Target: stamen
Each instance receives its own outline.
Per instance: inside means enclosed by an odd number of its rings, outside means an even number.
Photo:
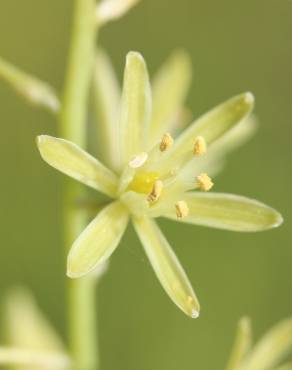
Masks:
[[[165,151],[172,146],[174,141],[172,137],[169,133],[167,133],[163,135],[160,145],[160,151],[163,152]]]
[[[212,188],[214,184],[211,179],[206,173],[203,173],[198,176],[197,175],[196,181],[197,179],[197,184],[196,184],[201,190],[208,191]]]
[[[182,201],[179,201],[175,204],[176,214],[178,218],[182,218],[186,217],[189,213],[189,209],[187,203],[185,201],[181,200]]]
[[[199,136],[195,139],[194,148],[194,152],[195,156],[199,156],[205,154],[207,150],[207,144],[204,138],[205,137]]]
[[[148,154],[145,152],[143,152],[133,158],[129,163],[129,166],[132,168],[138,168],[140,167],[145,163],[148,158]]]
[[[161,195],[163,188],[163,182],[160,180],[156,180],[154,183],[151,193],[148,196],[148,201],[151,202],[156,202],[159,198]]]

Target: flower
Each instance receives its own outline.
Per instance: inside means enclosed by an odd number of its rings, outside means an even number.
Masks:
[[[143,58],[138,52],[131,52],[127,55],[119,114],[117,114],[118,94],[107,59],[104,54],[100,54],[95,95],[99,100],[103,120],[99,121],[103,163],[92,156],[73,143],[63,139],[42,135],[37,138],[37,144],[43,159],[54,168],[111,198],[112,202],[101,210],[77,239],[69,252],[67,275],[72,278],[78,278],[87,274],[109,258],[118,245],[124,233],[130,217],[156,274],[166,292],[178,307],[191,317],[198,317],[200,308],[198,300],[184,271],[168,242],[154,219],[161,216],[188,223],[244,232],[265,230],[280,225],[282,221],[280,214],[260,202],[240,196],[209,192],[213,185],[209,172],[215,173],[221,165],[225,154],[233,146],[236,138],[240,141],[249,134],[252,121],[247,118],[254,106],[254,99],[251,93],[244,93],[224,102],[194,122],[175,139],[171,133],[177,129],[178,115],[181,109],[190,80],[190,67],[188,58],[181,52],[174,54],[153,82],[153,100],[146,65]]]
[[[248,317],[242,317],[239,322],[235,341],[226,370],[264,370],[268,369],[287,370],[292,369],[292,363],[290,362],[280,366],[281,362],[287,357],[292,347],[292,317],[283,320],[270,329],[254,346],[252,342],[252,330],[250,321]]]
[[[29,291],[24,288],[18,288],[10,291],[5,300],[5,303],[2,311],[4,316],[3,326],[1,331],[5,333],[6,342],[5,346],[0,345],[0,367],[5,366],[16,370],[27,369],[35,370],[42,369],[52,369],[59,370],[70,369],[72,366],[72,361],[61,338],[54,328],[47,319],[36,303],[34,298]]]

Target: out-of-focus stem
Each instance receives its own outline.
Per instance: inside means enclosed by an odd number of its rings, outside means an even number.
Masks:
[[[65,81],[62,105],[60,117],[60,136],[72,141],[82,147],[86,147],[87,128],[86,128],[88,96],[94,61],[95,51],[95,41],[97,30],[97,26],[95,14],[96,0],[74,0],[73,30],[68,63],[67,75]],[[95,278],[88,277],[83,279],[73,280],[68,280],[69,307],[69,336],[70,348],[73,359],[74,369],[79,370],[97,370],[98,364],[95,315]],[[64,183],[64,242],[67,249],[84,228],[87,220],[87,211],[76,207],[77,201],[83,197],[83,187],[70,180]]]

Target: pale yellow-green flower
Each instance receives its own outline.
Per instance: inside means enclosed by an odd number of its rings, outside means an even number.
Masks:
[[[0,366],[10,367],[8,369],[21,370],[29,369],[31,370],[48,369],[55,370],[63,370],[71,368],[72,364],[61,338],[48,321],[37,305],[31,293],[21,287],[10,292],[5,301],[4,308],[2,311],[3,317],[3,323],[1,319],[1,333],[5,335],[5,346],[0,345]]]
[[[94,158],[73,143],[65,140],[44,135],[38,137],[37,142],[41,155],[46,162],[62,172],[112,198],[112,202],[101,210],[74,243],[68,257],[68,277],[79,278],[92,271],[112,254],[118,245],[131,219],[155,272],[163,287],[175,304],[191,317],[198,317],[200,308],[197,298],[183,269],[165,237],[156,222],[157,217],[165,217],[183,222],[243,232],[265,230],[280,225],[282,219],[279,213],[260,202],[240,196],[208,192],[214,184],[209,173],[215,173],[221,165],[225,155],[235,144],[235,140],[241,141],[253,130],[253,121],[248,117],[253,108],[254,99],[251,93],[240,94],[221,104],[195,121],[174,140],[173,135],[179,125],[179,117],[190,81],[191,71],[189,59],[183,52],[174,53],[152,82],[152,93],[145,62],[139,53],[131,52],[127,55],[121,99],[119,89],[107,57],[99,52],[95,78],[96,84],[94,94],[98,108],[98,146],[101,156],[101,161]]]
[[[236,338],[226,370],[292,370],[292,363],[281,364],[288,356],[292,351],[292,319],[290,318],[283,320],[271,329],[253,346],[252,344],[251,331],[252,333],[250,321],[247,317],[243,317],[239,322]]]

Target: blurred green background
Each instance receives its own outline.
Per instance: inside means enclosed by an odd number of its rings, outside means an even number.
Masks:
[[[256,337],[278,320],[292,314],[292,259],[290,215],[292,210],[291,179],[291,147],[292,29],[292,0],[248,0],[244,1],[224,0],[142,0],[141,4],[122,20],[105,27],[99,41],[106,47],[113,58],[116,69],[121,77],[126,53],[130,50],[140,50],[147,60],[150,73],[154,71],[174,47],[184,47],[191,54],[194,66],[194,80],[188,103],[196,116],[236,93],[249,90],[256,95],[256,111],[261,125],[256,137],[245,146],[230,156],[228,166],[216,180],[216,190],[241,194],[253,197],[272,205],[283,213],[286,223],[279,229],[257,234],[240,234],[184,225],[163,221],[161,225],[192,281],[202,304],[201,319],[191,320],[185,316],[172,304],[159,285],[131,228],[111,260],[110,270],[101,284],[98,296],[101,357],[101,370],[206,370],[223,369],[233,340],[236,321],[245,313],[252,318]],[[41,133],[56,133],[56,123],[53,116],[44,111],[29,107],[5,85],[0,82],[0,115],[1,207],[0,287],[2,297],[8,287],[19,283],[28,285],[34,292],[44,310],[61,333],[65,335],[65,284],[61,236],[60,189],[62,176],[43,163],[36,150],[35,136]],[[24,69],[50,82],[59,90],[62,86],[70,33],[73,0],[8,0],[0,2],[0,55]]]

